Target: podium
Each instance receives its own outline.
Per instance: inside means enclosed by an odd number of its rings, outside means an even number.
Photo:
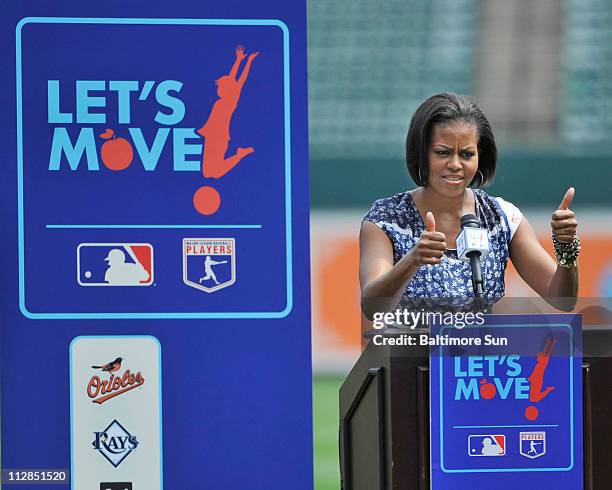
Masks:
[[[340,467],[343,490],[430,490],[430,462],[429,347],[416,345],[409,348],[402,346],[375,346],[371,339],[382,331],[367,331],[365,337],[369,342],[341,387],[339,396],[340,414]],[[583,327],[582,381],[584,490],[609,490],[612,479],[612,466],[608,461],[612,448],[612,327]],[[428,330],[389,329],[383,332],[383,337],[417,336],[427,334]]]

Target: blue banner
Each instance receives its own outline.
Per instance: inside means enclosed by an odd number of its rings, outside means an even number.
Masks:
[[[26,17],[16,25],[18,212],[21,313],[30,318],[139,318],[284,317],[292,307],[291,133],[290,129],[289,30],[281,20],[88,18]],[[118,269],[137,256],[123,250],[124,257],[111,261],[80,256],[81,247],[127,240],[149,242],[157,274],[147,273],[155,292],[138,288],[82,288],[83,284],[100,284],[96,268]],[[223,281],[233,286],[213,296],[205,294],[218,285],[213,272],[217,265],[215,249],[201,249],[200,260],[183,245],[184,239],[204,243],[217,239],[234,241],[232,260],[238,267]],[[79,280],[69,273],[77,262]],[[195,274],[203,278],[202,284],[187,278]],[[79,59],[74,47],[84,54]]]
[[[583,487],[582,432],[582,395],[581,324],[579,315],[505,315],[486,317],[485,325],[460,329],[439,324],[431,329],[439,347],[431,353],[431,473],[433,490],[482,488],[513,489],[521,487],[546,489],[551,488],[576,490]]]

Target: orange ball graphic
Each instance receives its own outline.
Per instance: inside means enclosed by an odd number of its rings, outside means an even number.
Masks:
[[[209,186],[202,186],[194,193],[193,202],[194,207],[201,215],[212,215],[220,208],[221,198],[217,190]]]
[[[533,421],[537,419],[539,415],[539,410],[534,406],[528,406],[525,411],[525,417],[529,420]]]

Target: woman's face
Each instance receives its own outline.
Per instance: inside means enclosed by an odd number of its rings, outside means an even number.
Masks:
[[[478,153],[477,149],[478,141],[477,129],[473,125],[461,122],[447,124],[443,123],[434,125],[432,131],[431,144],[429,152],[429,172],[428,185],[439,193],[450,197],[462,195],[474,177],[478,169]]]

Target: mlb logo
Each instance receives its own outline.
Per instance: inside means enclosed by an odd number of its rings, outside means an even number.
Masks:
[[[83,243],[77,246],[77,283],[82,286],[150,286],[154,282],[153,259],[153,245],[146,243]]]
[[[490,434],[486,435],[468,435],[468,452],[469,456],[506,456],[506,439],[505,435],[495,434],[497,435]]]
[[[235,239],[231,238],[197,239],[183,239],[183,280],[186,285],[210,293],[214,292],[232,285],[236,280],[236,268]]]
[[[546,433],[542,431],[540,432],[520,432],[520,454],[528,458],[533,459],[543,456],[546,452]]]

